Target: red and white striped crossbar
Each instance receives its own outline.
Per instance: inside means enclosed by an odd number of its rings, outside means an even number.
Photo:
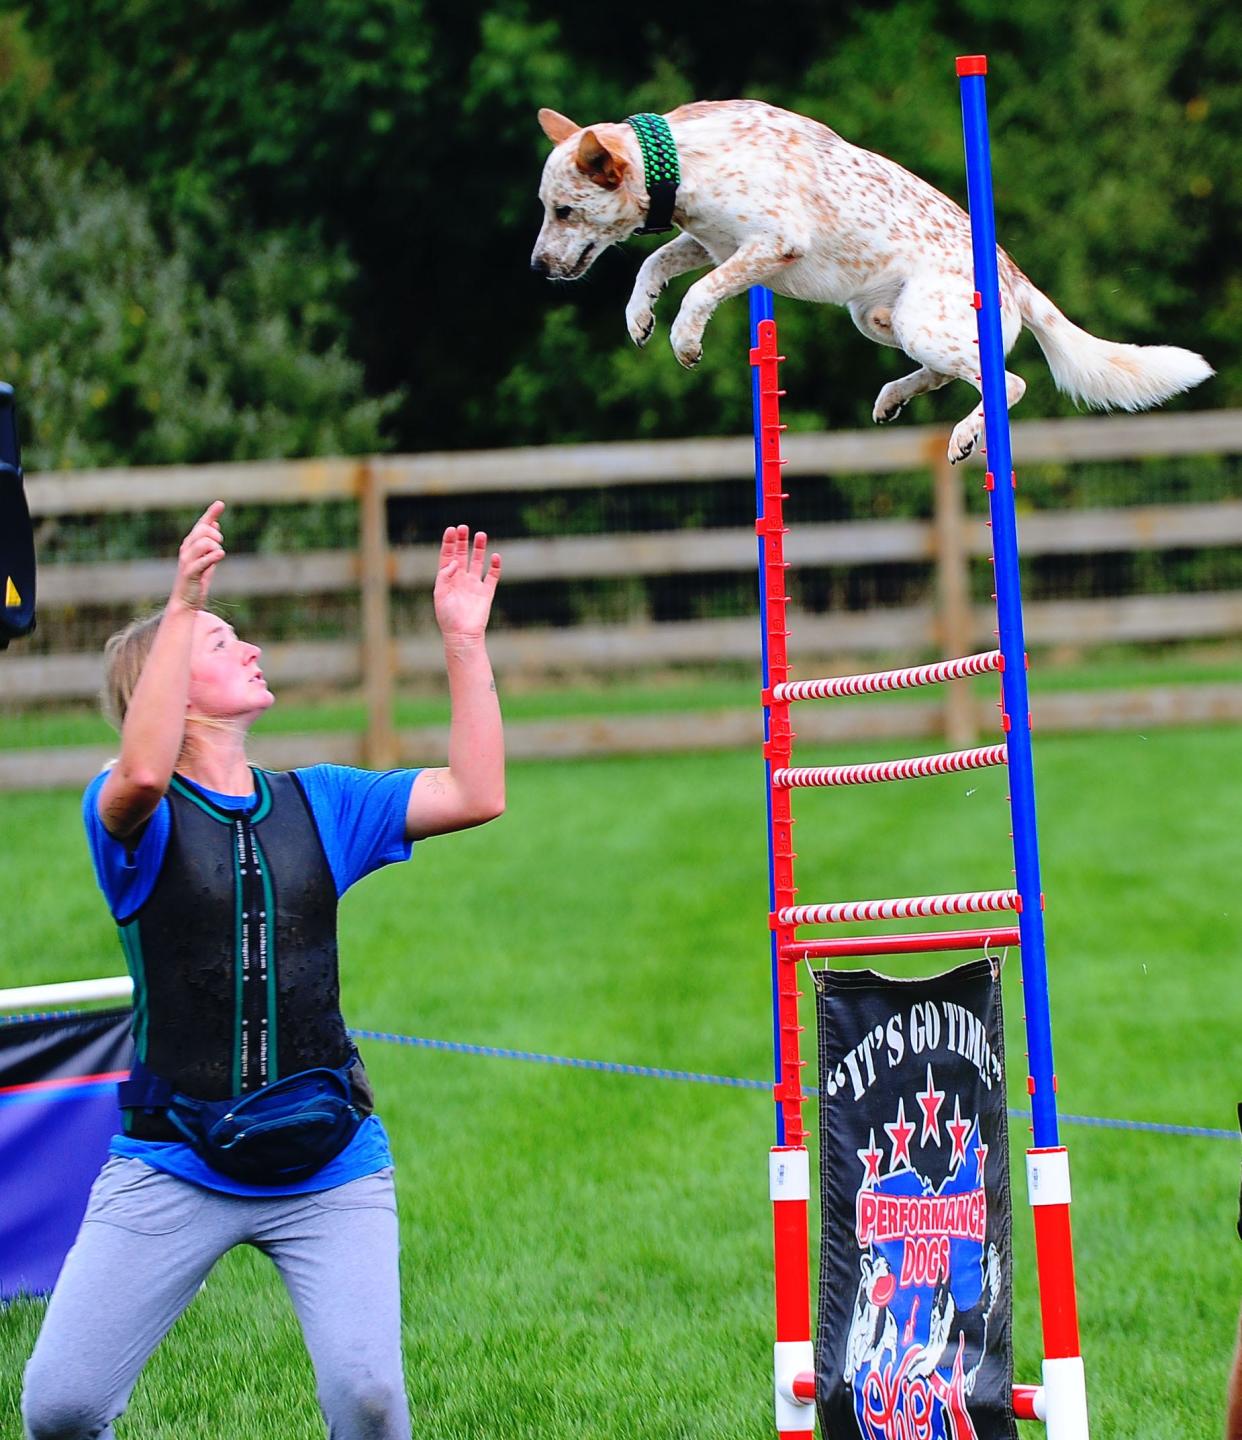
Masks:
[[[789,702],[810,699],[832,698],[921,687],[988,672],[1004,670],[1002,653],[997,650],[921,666],[841,677],[782,683],[771,688],[770,703]]]
[[[1021,911],[1021,898],[1017,890],[995,890],[982,892],[967,892],[943,895],[839,902],[827,904],[784,907],[770,920],[773,926],[798,926],[1000,911]]]
[[[886,761],[827,767],[792,767],[773,770],[771,784],[781,789],[842,786],[912,779],[1007,764],[1007,753],[1004,744],[980,748]]]
[[[785,944],[780,949],[781,958],[791,960],[851,958],[885,955],[1014,947],[1021,945],[1018,927],[1002,926],[990,929],[940,931],[909,934],[822,938]]]

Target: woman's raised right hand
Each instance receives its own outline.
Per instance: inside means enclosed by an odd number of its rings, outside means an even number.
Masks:
[[[222,531],[217,519],[225,507],[224,501],[213,501],[188,533],[180,546],[177,574],[171,597],[172,601],[188,609],[201,610],[206,604],[211,581],[216,566],[225,556]]]

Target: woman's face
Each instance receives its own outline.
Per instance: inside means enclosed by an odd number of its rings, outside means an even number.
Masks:
[[[188,697],[190,713],[221,719],[253,717],[270,707],[275,699],[259,667],[260,647],[241,640],[226,621],[208,612],[199,612],[196,618],[191,651],[190,683]]]

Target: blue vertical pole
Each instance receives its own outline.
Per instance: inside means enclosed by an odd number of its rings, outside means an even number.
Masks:
[[[761,635],[761,669],[763,690],[770,686],[765,545],[761,535],[758,539],[758,573]],[[760,424],[759,371],[756,366],[752,370],[752,400],[754,439],[756,503],[756,520],[762,520],[764,515],[763,473]],[[772,1011],[774,1062],[774,1083],[779,1086],[782,1078],[779,1014],[779,960],[777,935],[772,931],[771,941]],[[758,327],[760,322],[774,318],[773,293],[765,287],[754,286],[749,290],[750,342],[752,349],[758,345]],[[771,802],[771,762],[765,758],[765,784],[769,885],[769,912],[776,908],[774,843]],[[785,1125],[782,1107],[778,1102],[775,1107],[777,1146],[785,1145]],[[764,706],[764,745],[770,740],[770,715]]]
[[[1001,320],[985,82],[986,58],[975,56],[958,58],[973,251],[982,386],[1000,648],[1004,657],[1003,688],[1016,884],[1022,902],[1019,923],[1035,1147],[1053,1147],[1059,1144],[1030,730],[1030,719],[1011,450]]]

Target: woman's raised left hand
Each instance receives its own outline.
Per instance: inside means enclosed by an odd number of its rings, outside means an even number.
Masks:
[[[442,543],[439,566],[434,588],[434,605],[437,622],[446,642],[476,642],[482,639],[488,623],[492,602],[501,571],[501,558],[496,552],[486,561],[487,534],[479,531],[471,542],[468,525],[446,528]]]

